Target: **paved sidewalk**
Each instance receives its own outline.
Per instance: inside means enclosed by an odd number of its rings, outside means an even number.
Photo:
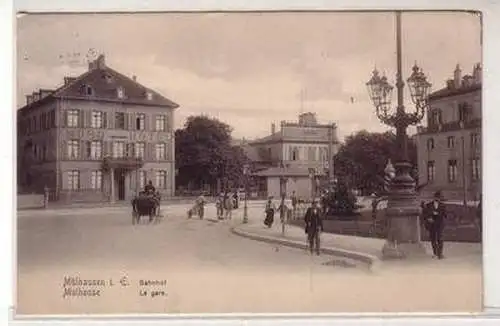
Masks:
[[[326,233],[321,233],[321,244],[323,253],[341,256],[359,261],[368,264],[371,268],[378,269],[382,260],[381,253],[385,240],[381,239]],[[238,222],[233,224],[232,231],[239,235],[256,240],[280,244],[298,248],[307,249],[305,231],[298,226],[287,225],[285,229],[285,235],[282,234],[282,224],[277,217],[271,229],[264,226],[262,222],[263,218],[259,219],[258,215],[262,215],[257,212],[257,216],[249,214],[249,223],[243,225],[238,218]],[[415,263],[420,264],[424,263],[437,264],[453,268],[460,266],[466,266],[474,268],[482,266],[482,251],[481,244],[471,243],[445,242],[444,247],[445,260],[437,260],[432,258],[432,250],[429,242],[423,242],[429,255],[415,260],[396,260],[384,261],[383,266],[411,266]]]

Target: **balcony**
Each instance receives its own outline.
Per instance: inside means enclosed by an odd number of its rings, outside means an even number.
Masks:
[[[140,168],[144,165],[144,158],[126,155],[125,156],[115,157],[108,156],[104,157],[102,162],[103,170],[107,171],[112,168],[117,169],[121,169],[132,170]]]
[[[472,129],[481,127],[481,119],[473,119],[465,122],[464,128],[461,126],[460,121],[456,121],[440,124],[432,124],[427,127],[422,127],[418,128],[419,134],[427,134],[443,132],[451,131],[455,131],[463,129]]]

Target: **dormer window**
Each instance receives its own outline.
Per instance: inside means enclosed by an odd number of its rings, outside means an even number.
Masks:
[[[85,95],[90,96],[94,95],[93,94],[93,88],[89,85],[84,85],[83,87],[83,91]]]
[[[153,99],[153,95],[151,91],[147,91],[146,94],[146,96],[147,100],[151,100]]]
[[[118,89],[117,87],[117,94],[118,98],[123,99],[124,97],[125,96],[123,87],[119,87]]]

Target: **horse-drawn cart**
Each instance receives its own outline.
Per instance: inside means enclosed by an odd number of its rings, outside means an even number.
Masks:
[[[145,194],[140,194],[131,200],[132,208],[132,224],[139,223],[142,216],[149,216],[149,223],[154,222],[152,221],[159,222],[160,220],[160,199],[161,199],[159,195]]]

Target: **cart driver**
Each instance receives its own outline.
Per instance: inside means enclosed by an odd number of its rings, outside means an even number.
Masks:
[[[156,190],[154,186],[153,185],[151,180],[149,180],[144,189],[145,193],[148,195],[154,195],[154,194]]]

